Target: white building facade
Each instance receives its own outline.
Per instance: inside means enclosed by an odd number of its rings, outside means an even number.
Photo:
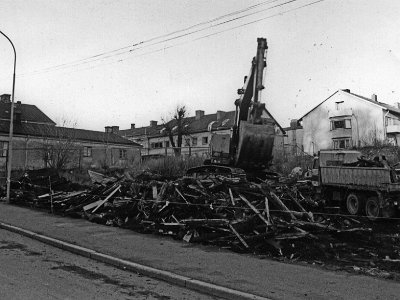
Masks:
[[[350,90],[339,90],[333,94],[302,117],[299,121],[301,122],[303,129],[303,143],[304,151],[311,154],[315,153],[321,149],[347,149],[359,146],[372,145],[379,143],[390,143],[394,145],[400,145],[400,108],[377,101],[377,95],[374,95],[370,98],[351,93]]]

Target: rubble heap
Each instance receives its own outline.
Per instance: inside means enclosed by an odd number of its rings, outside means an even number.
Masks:
[[[96,223],[132,229],[141,232],[169,235],[187,242],[198,242],[215,245],[241,252],[249,252],[294,260],[303,260],[321,263],[338,263],[348,266],[359,265],[369,270],[379,265],[386,270],[392,270],[392,265],[388,266],[387,261],[400,255],[400,236],[391,232],[386,236],[372,230],[373,223],[366,221],[360,221],[348,216],[332,215],[321,212],[319,204],[308,197],[303,197],[296,184],[264,182],[255,183],[222,176],[203,178],[182,178],[173,181],[161,180],[147,173],[134,179],[97,177],[97,184],[90,190],[71,192],[51,192],[33,196],[35,188],[26,184],[23,189],[25,194],[29,193],[31,197],[17,197],[18,203],[49,210],[58,214],[85,218]]]

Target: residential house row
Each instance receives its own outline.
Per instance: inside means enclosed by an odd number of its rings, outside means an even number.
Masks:
[[[55,155],[63,153],[69,155],[66,168],[89,168],[96,169],[129,166],[140,160],[140,145],[112,133],[57,126],[47,115],[34,105],[24,104],[19,101],[14,104],[14,116],[12,158],[12,170],[23,170],[43,168],[52,165]],[[7,164],[9,144],[10,116],[11,107],[10,94],[2,94],[0,98],[0,171],[5,174]]]
[[[235,119],[235,111],[231,111],[225,112],[220,110],[213,114],[205,114],[203,110],[196,110],[194,116],[184,118],[183,123],[183,138],[181,152],[182,156],[194,156],[208,158],[210,154],[210,146],[213,134],[231,134]],[[149,126],[137,128],[135,124],[131,124],[131,128],[122,130],[115,126],[110,128],[114,128],[114,133],[118,133],[123,137],[135,142],[143,146],[142,151],[142,157],[156,157],[169,155],[173,155],[174,151],[171,145],[170,139],[167,133],[165,124],[160,124],[156,121],[151,121]],[[171,120],[167,127],[172,128],[173,138],[177,146],[177,131],[176,120]],[[265,112],[265,118],[272,119],[276,127],[277,132],[284,132],[283,130],[267,110]]]
[[[287,148],[304,150],[307,154],[313,154],[322,149],[348,149],[361,146],[370,145],[375,145],[381,143],[389,143],[393,145],[400,145],[400,104],[398,103],[394,106],[378,101],[378,97],[374,94],[369,98],[353,93],[348,89],[338,90],[297,120],[293,120],[289,128],[285,128],[287,135],[284,143]]]

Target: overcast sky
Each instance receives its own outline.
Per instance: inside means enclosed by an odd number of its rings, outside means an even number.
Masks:
[[[0,29],[12,39],[17,50],[16,100],[36,105],[57,123],[67,120],[84,129],[104,130],[104,126],[115,125],[127,130],[132,122],[138,126],[147,126],[150,120],[159,120],[169,114],[179,104],[185,104],[192,116],[198,108],[209,114],[221,110],[234,110],[234,101],[237,97],[236,90],[243,85],[243,76],[249,72],[251,59],[256,54],[257,37],[266,37],[268,42],[267,67],[262,101],[282,126],[288,126],[290,119],[298,118],[339,89],[350,88],[352,92],[369,97],[375,93],[380,101],[392,104],[400,101],[400,0],[326,0],[314,3],[318,0],[200,0],[70,0],[66,1],[46,0],[0,0]],[[0,35],[0,94],[11,93],[12,83],[12,50],[6,39]]]

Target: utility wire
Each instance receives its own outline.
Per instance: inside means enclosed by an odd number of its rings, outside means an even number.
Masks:
[[[193,34],[232,22],[242,18],[250,16],[268,10],[295,2],[300,0],[290,0],[283,3],[272,6],[265,9],[242,16],[238,17],[212,25],[208,27],[189,32],[147,45],[143,45],[143,46],[119,53],[113,54],[106,56],[90,60],[78,62],[74,64],[67,64],[61,65],[40,70],[30,73],[26,73],[19,76],[20,77],[45,73],[52,71],[56,71],[62,69],[69,68],[91,63],[121,55],[126,54],[159,44],[182,38]],[[277,16],[312,5],[326,0],[319,0],[286,11],[280,12],[271,16],[265,17],[221,31],[204,36],[185,42],[176,45],[168,46],[158,49],[139,55],[132,57],[136,57],[161,51],[180,45],[186,44],[189,42],[191,42],[205,38],[228,31],[255,23],[269,18]],[[125,58],[111,63],[122,62],[128,58]]]
[[[138,46],[144,44],[179,33],[201,26],[209,24],[222,19],[233,15],[242,13],[260,6],[268,4],[279,1],[280,0],[268,0],[237,11],[232,12],[215,18],[210,20],[201,22],[194,25],[165,34],[156,36],[152,38],[135,43],[131,45],[122,47],[108,51],[104,52],[84,58],[61,64],[41,69],[44,70],[61,67],[72,64],[88,60],[95,58],[98,58],[105,55],[110,54],[123,50]]]

